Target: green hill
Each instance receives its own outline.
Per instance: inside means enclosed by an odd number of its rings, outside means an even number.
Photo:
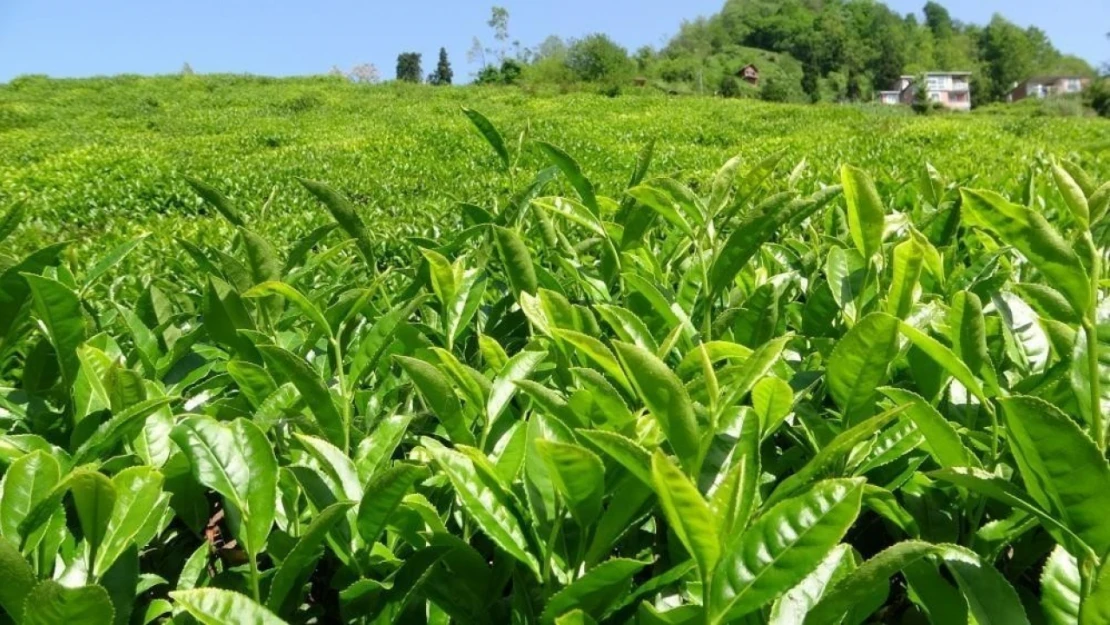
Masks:
[[[728,45],[702,62],[693,57],[664,58],[659,63],[657,70],[659,78],[669,85],[683,84],[688,86],[690,91],[710,94],[722,92],[723,81],[732,80],[740,69],[749,64],[753,64],[759,69],[763,88],[770,82],[772,88],[781,90],[782,97],[769,99],[798,102],[807,101],[802,87],[803,69],[801,63],[790,54],[737,45]],[[735,81],[740,97],[758,98],[764,93],[759,89],[741,81]]]

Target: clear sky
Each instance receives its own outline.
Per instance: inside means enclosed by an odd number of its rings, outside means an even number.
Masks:
[[[510,9],[510,35],[531,47],[550,34],[571,37],[604,31],[631,50],[645,44],[658,46],[677,30],[680,21],[717,12],[724,0],[269,0],[0,0],[0,82],[28,72],[67,77],[123,73],[173,73],[186,61],[198,72],[245,72],[270,75],[321,74],[336,64],[344,69],[363,62],[375,63],[385,78],[392,78],[397,53],[412,50],[424,54],[424,72],[431,72],[440,46],[446,46],[459,77],[476,70],[466,64],[466,52],[474,35],[492,45],[492,36],[486,24],[491,4],[498,3]],[[984,24],[996,10],[1022,25],[1035,24],[1045,29],[1058,48],[1097,63],[1110,59],[1110,0],[942,0],[956,19]],[[918,11],[925,0],[892,0],[887,3],[900,12]]]

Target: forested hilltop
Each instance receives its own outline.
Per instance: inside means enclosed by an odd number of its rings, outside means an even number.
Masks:
[[[1014,83],[1035,75],[1062,74],[1095,77],[1099,72],[1085,59],[1061,53],[1042,29],[1032,26],[1024,29],[998,14],[986,25],[964,23],[954,19],[945,7],[929,0],[920,13],[901,14],[875,0],[727,0],[719,13],[683,23],[674,37],[659,50],[646,45],[630,53],[602,33],[566,41],[555,34],[533,48],[523,47],[511,36],[508,11],[495,6],[489,24],[496,45],[484,48],[477,36],[470,56],[485,67],[478,75],[478,83],[518,83],[535,88],[557,86],[565,90],[593,85],[612,95],[633,84],[678,93],[696,93],[760,98],[775,101],[814,102],[868,101],[903,75],[933,70],[970,70],[973,101],[978,105],[1004,100]],[[758,66],[761,78],[758,88],[735,79],[736,72],[751,62]]]
[[[1044,32],[1035,26],[1023,29],[998,14],[985,26],[958,22],[943,5],[929,1],[923,7],[924,20],[915,14],[901,15],[881,3],[870,0],[727,0],[719,14],[685,23],[677,36],[660,52],[649,69],[663,80],[697,82],[702,71],[702,83],[715,85],[733,73],[748,47],[788,54],[802,66],[799,83],[788,85],[789,96],[820,100],[867,99],[874,91],[885,89],[901,75],[934,70],[972,70],[973,99],[982,102],[1003,100],[1014,83],[1032,75],[1061,73],[1095,76],[1095,69],[1083,59],[1060,53]]]

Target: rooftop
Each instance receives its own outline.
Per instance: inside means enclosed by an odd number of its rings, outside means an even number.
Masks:
[[[1074,79],[1075,80],[1084,80],[1086,77],[1078,75],[1047,75],[1045,76],[1038,76],[1030,77],[1021,82],[1026,83],[1039,83],[1056,82],[1062,80]]]

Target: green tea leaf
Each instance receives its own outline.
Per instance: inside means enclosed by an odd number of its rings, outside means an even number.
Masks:
[[[115,617],[115,611],[107,591],[102,586],[87,586],[72,588],[67,588],[52,580],[47,580],[38,584],[26,597],[22,625],[58,625],[64,623],[68,625],[111,625]]]
[[[273,369],[278,380],[287,380],[293,384],[315,417],[317,425],[328,441],[346,453],[349,446],[349,435],[347,421],[335,403],[329,390],[324,382],[312,367],[301,358],[286,349],[273,345],[262,345],[257,348],[263,355],[268,366]]]
[[[812,609],[805,619],[805,625],[829,625],[840,622],[844,615],[856,605],[865,600],[876,587],[886,588],[891,577],[908,566],[935,552],[937,548],[930,543],[912,540],[898,543],[884,550],[865,562],[848,576],[832,586]]]
[[[1049,284],[1061,291],[1078,314],[1083,315],[1088,309],[1091,299],[1089,275],[1076,254],[1056,230],[1039,214],[1030,209],[1010,203],[996,193],[963,189],[961,193],[964,209],[976,224],[989,229],[996,234],[1007,244],[1015,248],[1044,275]]]
[[[708,612],[710,623],[719,623],[737,618],[755,610],[795,585],[812,572],[839,542],[859,514],[864,480],[828,480],[817,484],[806,494],[784,501],[766,512],[736,540],[726,547],[710,585]]]
[[[216,188],[198,179],[186,176],[185,180],[203,200],[217,210],[223,217],[236,226],[244,226],[245,222],[241,214],[231,201]]]
[[[82,533],[89,547],[90,557],[94,562],[101,561],[99,549],[108,531],[116,502],[117,494],[112,481],[100,472],[82,472],[69,483]]]
[[[850,235],[857,249],[865,259],[870,260],[881,247],[885,222],[885,208],[870,176],[862,170],[845,164],[841,170],[841,178],[848,211],[848,224]]]
[[[1090,213],[1087,196],[1084,191],[1072,176],[1068,170],[1058,164],[1053,164],[1051,167],[1054,181],[1065,201],[1065,205],[1082,228],[1088,228],[1090,221]]]
[[[197,481],[220,494],[229,510],[233,534],[242,541],[247,551],[252,554],[260,553],[269,534],[274,518],[274,503],[277,491],[277,463],[273,449],[258,426],[242,418],[227,425],[209,417],[194,416],[183,419],[173,430],[172,437],[188,458]]]
[[[1079,624],[1082,595],[1081,580],[1076,558],[1060,546],[1055,546],[1040,575],[1041,597],[1040,603],[1048,622],[1052,625]]]
[[[34,571],[13,542],[0,536],[0,606],[14,623],[20,623],[25,599],[35,586],[37,582]]]
[[[941,466],[946,468],[976,466],[980,462],[963,443],[955,427],[921,397],[907,390],[889,387],[879,389],[883,394],[900,406],[906,406],[904,414],[916,425],[918,430],[925,437],[925,448]]]
[[[952,351],[937,340],[920,330],[902,321],[899,327],[902,335],[909,339],[916,347],[927,355],[962,384],[966,389],[984,403],[988,401],[981,384],[965,363],[956,356]]]
[[[276,281],[267,281],[257,284],[244,294],[243,297],[250,298],[266,297],[272,295],[278,295],[290,301],[300,309],[313,323],[324,336],[333,337],[333,332],[323,313],[305,296],[293,287],[285,283]]]
[[[16,230],[22,222],[26,213],[26,202],[22,201],[15,201],[0,218],[0,244],[6,239]]]
[[[893,274],[888,296],[886,312],[900,319],[904,319],[909,315],[916,300],[919,280],[924,263],[924,248],[915,238],[911,238],[895,246],[893,253]]]
[[[518,388],[517,384],[531,375],[547,356],[547,351],[533,351],[523,350],[510,358],[491,384],[486,410],[487,425],[497,421],[504,412],[515,395]]]
[[[481,113],[473,109],[463,107],[462,111],[496,153],[505,169],[510,168],[510,157],[501,134],[491,122]]]
[[[298,178],[299,182],[314,196],[326,206],[334,219],[349,236],[354,239],[359,250],[368,264],[374,264],[374,254],[372,244],[364,223],[351,203],[341,194],[331,187],[321,182]]]
[[[631,584],[633,577],[649,563],[630,559],[614,558],[598,565],[551,597],[546,604],[541,617],[541,622],[547,624],[566,622],[561,617],[575,611],[581,611],[596,619],[604,618],[608,608],[618,602],[627,591]]]
[[[172,591],[169,596],[188,613],[205,625],[225,625],[229,623],[236,623],[254,625],[285,625],[286,622],[246,596],[233,591],[213,588]]]
[[[79,366],[77,355],[77,348],[86,338],[85,322],[80,302],[77,295],[70,289],[58,281],[40,276],[29,274],[22,274],[29,286],[36,313],[43,323],[58,360],[60,368],[67,387],[71,387],[76,379]]]
[[[545,155],[567,178],[581,199],[583,204],[596,220],[600,215],[600,211],[593,185],[582,172],[580,166],[571,156],[561,149],[549,143],[541,142],[535,143]]]
[[[1030,494],[1042,508],[1050,512],[1077,535],[1098,554],[1106,554],[1110,549],[1110,523],[1106,522],[1105,510],[1110,508],[1110,464],[1090,439],[1074,422],[1052,405],[1032,397],[1010,397],[999,400],[1007,427],[1007,434],[1023,480]]]
[[[439,419],[453,441],[463,444],[473,444],[475,439],[464,419],[461,405],[447,377],[434,366],[419,359],[397,355],[395,360],[412,380],[414,385],[430,409]]]
[[[847,423],[853,424],[870,415],[874,408],[879,388],[888,378],[888,369],[898,352],[898,340],[899,322],[895,317],[882,313],[872,313],[863,318],[838,342],[829,359],[826,375],[830,394],[841,409]]]
[[[727,542],[729,538],[746,529],[757,505],[761,472],[761,458],[760,445],[764,437],[757,417],[748,411],[742,418],[741,427],[732,456],[732,466],[716,485],[711,497],[710,504],[716,516],[722,542]]]
[[[697,564],[703,583],[709,583],[721,554],[720,531],[716,515],[697,488],[669,458],[657,450],[652,458],[652,483],[668,523]]]
[[[540,439],[535,442],[537,448],[547,466],[553,483],[578,523],[583,527],[588,527],[596,520],[600,513],[605,487],[605,479],[604,465],[595,453],[576,445]]]
[[[484,478],[469,458],[457,452],[446,448],[432,439],[422,438],[422,442],[440,469],[451,483],[465,511],[496,545],[525,565],[538,576],[540,572],[538,560],[529,550],[523,527],[518,518],[509,507],[509,495],[495,482]]]
[[[1079,625],[1101,625],[1110,621],[1110,567],[1104,563],[1098,573],[1090,593],[1083,602],[1080,611]]]
[[[400,464],[375,475],[367,485],[358,508],[357,522],[359,533],[368,544],[374,543],[385,529],[390,517],[398,507],[417,481],[426,476],[426,470],[411,464]]]
[[[530,252],[523,240],[516,231],[494,225],[494,239],[513,293],[517,298],[522,291],[535,295],[538,288],[538,283]]]
[[[131,545],[141,548],[147,545],[135,543],[154,514],[159,516],[164,512],[162,487],[164,480],[163,475],[153,467],[139,467],[127,468],[112,477],[111,484],[114,491],[114,504],[104,530],[102,544],[96,552],[93,569],[94,576],[100,578]],[[74,490],[75,499],[78,493]]]
[[[634,441],[617,433],[606,431],[582,429],[575,431],[592,444],[611,457],[646,486],[653,486],[652,469],[652,456],[646,449]]]
[[[637,346],[621,342],[615,342],[614,347],[637,393],[653,416],[682,463],[689,470],[699,452],[700,444],[698,429],[691,399],[678,377],[655,355]]]
[[[284,613],[288,610],[287,602],[297,599],[290,595],[294,588],[303,587],[305,579],[311,571],[311,567],[319,558],[318,549],[334,526],[345,518],[346,511],[355,504],[352,502],[338,502],[321,511],[316,515],[298,538],[295,545],[282,561],[272,579],[266,605],[271,610],[277,613]]]
[[[61,468],[57,460],[46,451],[40,450],[22,456],[13,462],[7,469],[0,484],[0,536],[14,545],[20,545],[23,537],[20,527],[34,508],[51,494],[61,478]]]

